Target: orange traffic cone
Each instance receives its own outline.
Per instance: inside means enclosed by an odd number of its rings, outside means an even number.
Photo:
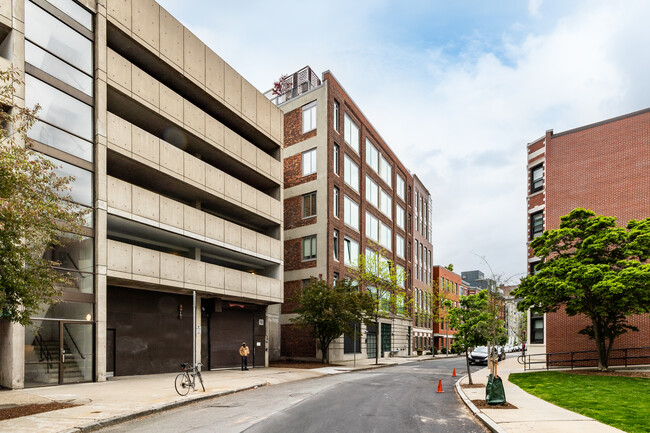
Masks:
[[[438,387],[436,393],[444,393],[441,382],[440,378],[439,380]]]
[[[455,368],[453,370],[452,377],[456,377],[456,373]]]

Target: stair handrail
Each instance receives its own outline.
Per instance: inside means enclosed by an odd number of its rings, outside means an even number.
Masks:
[[[38,345],[40,350],[39,355],[40,361],[44,360],[43,359],[43,355],[45,354],[45,360],[52,362],[53,358],[40,334],[36,333],[34,335],[34,339]]]
[[[72,335],[68,329],[66,324],[63,324],[63,326],[70,338],[74,346],[81,357],[83,359],[85,359],[85,357],[82,353]]]

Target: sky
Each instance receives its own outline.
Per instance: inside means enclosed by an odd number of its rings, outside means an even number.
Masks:
[[[649,107],[650,101],[650,31],[647,24],[650,13],[650,2],[642,0],[610,1],[549,1],[545,0],[461,1],[424,0],[408,1],[293,1],[157,0],[163,6],[259,90],[265,92],[283,74],[290,74],[308,65],[320,76],[329,69],[400,159],[426,185],[432,195],[434,264],[453,264],[455,272],[477,269],[515,285],[526,271],[526,180],[526,145],[553,129],[556,133]]]

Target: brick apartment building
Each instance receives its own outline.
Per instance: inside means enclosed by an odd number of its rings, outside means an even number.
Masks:
[[[527,145],[528,196],[527,201],[528,237],[529,241],[542,234],[544,230],[559,228],[560,217],[577,207],[587,208],[598,214],[617,217],[618,224],[625,225],[631,219],[642,219],[650,216],[650,108],[559,133],[550,130],[542,137]],[[584,316],[569,317],[561,311],[544,315],[527,315],[527,346],[537,352],[560,352],[580,350],[596,350],[593,340],[576,332],[586,325],[588,319]],[[630,323],[638,327],[641,332],[629,332],[616,339],[615,347],[650,347],[650,315],[632,316]],[[528,272],[532,275],[539,260],[528,247]]]
[[[413,263],[412,279],[413,291],[413,333],[412,337],[414,350],[419,348],[430,350],[433,346],[433,332],[435,316],[434,312],[439,308],[434,298],[434,287],[437,287],[432,270],[433,247],[432,242],[432,203],[430,193],[418,177],[413,175],[413,236],[413,240],[408,240],[409,249],[412,241],[413,249],[412,253]]]
[[[288,77],[279,96],[268,95],[285,113],[284,169],[285,257],[284,291],[287,302],[282,305],[281,326],[281,353],[283,357],[310,359],[319,357],[315,340],[290,323],[294,306],[290,298],[313,277],[320,277],[332,284],[342,278],[352,278],[349,267],[355,264],[359,254],[376,254],[381,250],[385,250],[385,257],[407,273],[405,287],[411,288],[413,269],[412,252],[413,238],[412,223],[416,218],[412,203],[414,179],[331,72],[324,72],[322,82],[308,66]],[[360,357],[376,357],[376,344],[380,344],[381,357],[389,354],[406,355],[411,353],[412,320],[391,312],[380,320],[379,328],[371,327],[359,329],[362,337],[358,342],[346,335],[331,343],[329,358],[332,362]],[[418,255],[424,269],[430,261],[430,199],[423,186],[418,192],[420,199],[417,219],[421,233],[429,233],[420,239],[427,245],[428,257]]]
[[[441,298],[446,299],[451,301],[453,307],[458,307],[460,296],[465,296],[469,294],[469,287],[465,281],[457,274],[440,265],[433,265],[433,279],[438,283],[441,296]],[[451,328],[447,319],[447,310],[445,306],[440,309],[440,316],[438,322],[434,324],[433,328],[434,336],[434,347],[439,351],[443,349],[448,350],[454,342],[454,336],[458,330]]]
[[[46,306],[32,317],[38,328],[27,328],[0,320],[0,386],[15,388],[104,380],[109,376],[171,372],[192,358],[192,335],[197,334],[196,358],[207,368],[238,366],[237,349],[244,339],[251,347],[254,366],[266,366],[269,352],[279,351],[279,343],[272,340],[280,317],[267,307],[282,302],[283,251],[282,170],[283,115],[280,110],[154,0],[0,0],[0,68],[14,67],[24,73],[25,85],[16,86],[14,104],[31,106],[40,103],[39,120],[29,133],[37,150],[60,166],[59,174],[76,176],[70,193],[73,201],[92,210],[80,239],[48,253],[63,271],[72,273],[76,283],[64,289],[61,303]],[[197,292],[197,307],[193,312],[192,291]],[[200,327],[194,330],[192,317],[195,311]]]

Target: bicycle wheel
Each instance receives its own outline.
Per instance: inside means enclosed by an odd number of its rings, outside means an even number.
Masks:
[[[179,395],[183,396],[188,394],[190,389],[190,381],[188,373],[181,373],[176,376],[175,383],[175,387],[176,391]]]
[[[205,392],[205,388],[204,385],[200,371],[197,370],[196,376],[197,375],[201,385],[203,392]]]

